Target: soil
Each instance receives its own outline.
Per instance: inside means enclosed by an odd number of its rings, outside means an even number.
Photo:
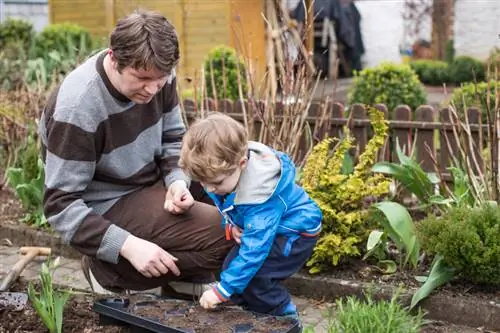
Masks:
[[[417,275],[423,275],[427,273],[428,265],[417,272],[411,272],[399,271],[391,275],[385,275],[380,273],[371,265],[361,260],[355,260],[348,265],[340,265],[330,271],[322,273],[326,276],[341,279],[369,282],[390,286],[402,284],[406,287],[418,287],[420,283],[413,278]],[[74,333],[107,332],[112,333],[131,332],[127,327],[108,325],[104,326],[100,324],[98,314],[92,310],[94,298],[88,295],[77,295],[69,299],[64,314],[63,333]],[[7,308],[0,308],[0,333],[18,333],[47,332],[38,315],[28,301],[22,312]],[[490,300],[500,301],[500,288],[478,286],[459,279],[455,280],[440,288],[440,292],[456,295],[471,295]],[[23,215],[22,207],[11,192],[0,188],[0,225],[5,224],[18,224]],[[452,325],[438,322],[427,325],[421,332],[426,333],[469,333],[478,332],[478,329]],[[192,313],[188,312],[187,317],[196,317],[198,323],[202,322],[206,325],[212,323],[215,312],[207,312],[201,308]],[[19,282],[12,287],[10,291],[17,291],[26,292],[26,284]],[[223,327],[212,325],[214,333],[224,332]],[[167,319],[169,325],[173,325],[177,319],[174,315]],[[225,309],[229,320],[236,310]],[[268,332],[268,324],[283,325],[283,322],[266,322],[266,328]],[[135,307],[136,314],[142,314],[143,309]],[[252,333],[258,331],[260,323],[258,323]],[[166,311],[155,309],[163,315]],[[150,312],[149,316],[156,316]]]

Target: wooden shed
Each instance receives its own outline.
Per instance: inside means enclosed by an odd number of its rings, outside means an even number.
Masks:
[[[191,76],[200,71],[204,58],[211,48],[221,44],[234,47],[243,55],[250,58],[257,71],[262,74],[265,69],[265,28],[262,14],[266,0],[71,0],[49,0],[50,23],[57,23],[70,21],[81,25],[90,31],[94,36],[107,36],[115,24],[117,20],[138,8],[154,10],[161,12],[173,23],[177,30],[180,38],[181,56],[181,62],[178,70],[180,75]]]

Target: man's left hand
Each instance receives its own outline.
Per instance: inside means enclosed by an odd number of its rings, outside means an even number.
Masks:
[[[181,214],[189,210],[194,204],[194,199],[189,190],[185,181],[181,180],[173,182],[169,187],[166,193],[165,201],[164,205],[164,209],[173,214]]]
[[[205,309],[212,309],[216,307],[216,305],[222,302],[213,289],[212,289],[205,291],[200,299],[200,305]]]

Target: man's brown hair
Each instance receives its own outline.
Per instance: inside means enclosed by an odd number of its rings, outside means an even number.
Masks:
[[[109,46],[112,51],[117,61],[119,71],[129,66],[135,69],[147,69],[156,68],[168,75],[179,61],[179,44],[177,34],[172,24],[161,14],[156,12],[139,10],[118,21],[110,36],[110,41]]]
[[[244,126],[234,119],[219,112],[215,112],[202,119],[195,121],[189,128],[183,138],[183,140],[179,165],[189,176],[197,180],[209,182],[221,175],[229,175],[235,171],[239,165],[241,159],[247,154],[248,144],[248,134]]]

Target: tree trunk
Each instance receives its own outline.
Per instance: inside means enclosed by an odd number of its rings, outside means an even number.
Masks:
[[[433,0],[432,21],[432,51],[434,59],[443,60],[445,59],[445,52],[447,41],[453,39],[454,8],[455,4],[455,0]]]

